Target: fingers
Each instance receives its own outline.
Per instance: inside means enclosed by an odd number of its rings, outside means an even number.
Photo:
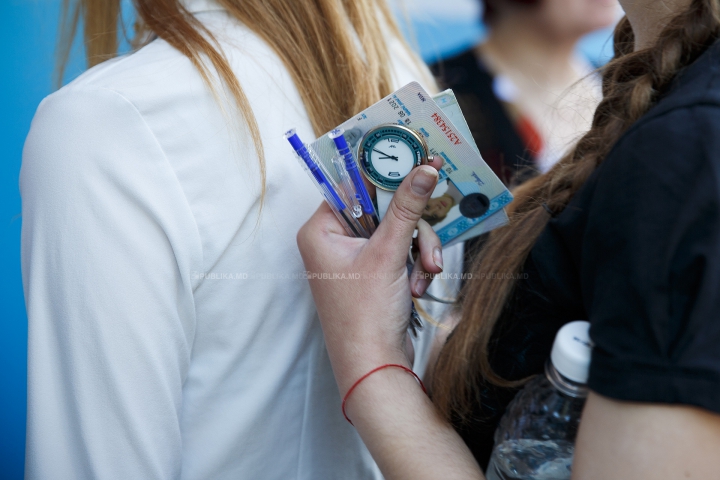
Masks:
[[[312,252],[317,245],[316,244],[321,236],[328,234],[334,234],[347,236],[345,229],[335,215],[330,207],[326,202],[322,202],[320,206],[307,222],[301,228],[298,233],[296,239],[301,255]]]
[[[441,169],[444,163],[443,157],[439,156],[435,156],[431,159],[433,160],[428,161],[427,165],[429,165],[437,170]]]
[[[410,277],[410,285],[412,296],[418,298],[422,297],[432,281],[433,274],[426,271],[421,261],[417,260],[414,264]]]
[[[417,224],[418,234],[418,245],[420,252],[419,259],[423,266],[426,272],[439,273],[443,271],[443,262],[441,241],[438,236],[432,228],[426,221],[421,219]]]
[[[347,236],[346,230],[341,222],[337,217],[327,202],[322,202],[319,207],[307,223],[312,224],[317,230],[326,233],[332,233]]]
[[[413,233],[420,219],[428,200],[438,181],[438,173],[434,168],[427,166],[420,166],[412,171],[402,183],[394,195],[386,214],[376,231],[371,238],[369,243],[374,245],[373,249],[387,253],[390,259],[404,266]]]
[[[412,294],[417,298],[421,297],[429,286],[435,274],[439,273],[443,270],[442,250],[440,241],[438,237],[427,222],[420,220],[418,224],[418,245],[420,253],[414,264],[410,283]]]

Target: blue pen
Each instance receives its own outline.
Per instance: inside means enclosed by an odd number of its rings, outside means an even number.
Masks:
[[[363,181],[352,152],[344,136],[344,130],[340,128],[331,131],[328,135],[334,142],[339,153],[344,159],[346,169],[354,186],[358,201],[363,210],[367,220],[366,224],[372,234],[379,223],[372,200],[367,190]]]
[[[346,169],[344,160],[342,156],[336,155],[332,160],[333,165],[337,174],[339,180],[338,182],[348,206],[349,211],[355,218],[359,218],[363,216],[363,211],[361,206],[359,203],[359,196],[356,192],[353,184]]]
[[[313,158],[313,154],[299,138],[294,128],[285,133],[285,137],[289,142],[310,173],[312,178],[335,214],[341,222],[349,235],[356,237],[369,237],[369,235],[358,221],[358,220],[346,212],[347,208],[345,204],[337,193],[335,188],[322,169],[320,162]]]

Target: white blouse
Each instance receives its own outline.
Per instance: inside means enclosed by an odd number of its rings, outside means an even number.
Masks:
[[[41,102],[25,146],[20,180],[23,203],[22,265],[29,324],[28,402],[26,474],[29,479],[341,479],[380,478],[379,472],[354,429],[341,417],[340,402],[295,237],[298,230],[320,204],[321,196],[298,165],[282,134],[293,126],[306,141],[314,137],[306,110],[286,68],[268,45],[212,2],[192,0],[187,7],[217,36],[246,94],[259,124],[267,163],[267,192],[261,213],[259,161],[244,124],[228,99],[216,99],[187,58],[159,39],[136,52],[99,65]],[[424,78],[399,41],[391,45],[396,87]]]

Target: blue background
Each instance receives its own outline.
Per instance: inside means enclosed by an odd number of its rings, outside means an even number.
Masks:
[[[26,358],[27,326],[20,271],[20,203],[18,180],[22,148],[33,114],[40,100],[51,91],[51,73],[53,62],[53,46],[59,9],[59,1],[29,2],[18,0],[1,0],[0,15],[4,26],[0,30],[0,42],[4,47],[0,52],[2,105],[2,115],[0,119],[0,143],[2,158],[0,165],[0,260],[0,291],[2,295],[2,324],[0,332],[0,436],[0,476],[4,479],[22,478],[24,457],[26,380]]]
[[[2,24],[0,31],[0,67],[2,71],[0,78],[0,156],[0,253],[0,288],[2,303],[0,326],[0,480],[23,479],[25,440],[26,398],[27,321],[22,286],[20,264],[20,248],[21,206],[18,182],[23,144],[35,111],[41,100],[54,90],[55,45],[57,38],[61,0],[0,0],[0,17]],[[81,47],[76,46],[66,71],[66,80],[73,78],[85,70]]]
[[[2,157],[0,177],[0,290],[2,297],[0,336],[0,479],[20,479],[23,475],[25,445],[27,325],[20,270],[20,246],[21,208],[18,181],[23,144],[36,108],[42,99],[53,91],[54,52],[61,0],[0,0],[0,17],[3,23],[0,29],[0,63],[2,70],[0,84],[2,115],[0,119],[0,150]],[[459,19],[457,25],[418,22],[413,29],[425,33],[417,43],[426,60],[434,61],[437,57],[457,52],[476,42],[483,34],[482,26],[467,19]],[[584,39],[580,48],[594,64],[600,65],[612,54],[608,31],[600,31]],[[78,75],[84,68],[81,49],[76,46],[67,71],[66,80]]]

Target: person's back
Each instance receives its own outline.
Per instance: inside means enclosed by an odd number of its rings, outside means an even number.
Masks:
[[[249,132],[232,99],[214,95],[189,59],[162,39],[155,40],[137,52],[97,66],[43,102],[35,118],[24,153],[21,181],[23,201],[23,274],[29,320],[29,385],[26,472],[27,478],[379,478],[379,473],[356,432],[338,412],[339,398],[294,236],[322,200],[281,139],[283,130],[294,126],[307,138],[313,138],[313,125],[291,73],[267,43],[216,4],[201,0],[191,0],[185,6],[217,38],[257,120],[265,158],[265,193],[259,159]],[[395,88],[418,78],[421,74],[400,41],[389,41]]]

